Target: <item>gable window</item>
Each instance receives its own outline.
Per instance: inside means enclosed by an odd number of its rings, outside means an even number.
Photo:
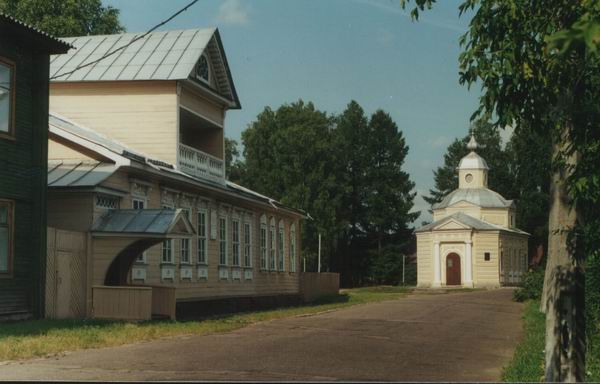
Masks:
[[[232,263],[235,267],[240,265],[240,232],[239,234],[240,224],[239,219],[232,219],[232,244],[233,248]]]
[[[146,204],[146,200],[141,198],[133,198],[132,201],[132,208],[136,210],[141,210],[145,209]],[[138,263],[146,263],[146,252],[142,252],[136,259],[135,261]]]
[[[14,136],[14,124],[15,82],[15,71],[13,63],[5,59],[0,58],[0,136]]]
[[[207,56],[204,53],[200,58],[196,66],[195,71],[195,78],[204,82],[209,83],[210,77],[209,65]]]
[[[290,271],[292,272],[296,272],[296,237],[295,224],[290,225]]]
[[[276,236],[275,219],[273,218],[271,219],[269,235],[270,237],[270,251],[269,266],[270,270],[276,270]]]
[[[267,268],[267,225],[266,217],[262,215],[261,219],[260,228],[260,266],[261,270],[266,270]]]
[[[0,200],[0,276],[6,275],[10,276],[12,272],[13,241],[14,236],[13,231],[14,204],[12,201]]]
[[[244,225],[243,237],[244,243],[244,267],[252,267],[251,246],[251,226],[249,222],[245,222]]]
[[[227,265],[227,221],[226,217],[220,217],[219,220],[219,265]]]
[[[173,240],[165,240],[162,244],[162,263],[173,263],[173,255],[172,251],[173,245]],[[167,205],[163,205],[163,209],[173,209],[173,207]]]
[[[283,221],[279,221],[278,242],[278,265],[279,271],[285,271],[285,239],[284,232],[285,230]]]
[[[207,215],[205,210],[199,210],[197,216],[197,226],[198,240],[197,244],[198,248],[198,263],[203,264],[207,264],[207,231],[206,233],[207,225]]]

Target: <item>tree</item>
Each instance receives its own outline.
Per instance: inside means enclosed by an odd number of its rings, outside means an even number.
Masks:
[[[473,124],[471,131],[481,146],[478,152],[486,161],[491,170],[489,177],[489,188],[499,193],[508,199],[515,197],[508,153],[503,149],[501,138],[498,131],[488,122],[478,121]],[[444,165],[438,168],[434,172],[434,180],[435,184],[434,189],[429,191],[430,196],[424,196],[424,200],[432,205],[441,202],[444,197],[458,187],[458,175],[456,170],[461,159],[468,154],[467,144],[470,138],[470,134],[461,139],[457,139],[448,146],[446,154],[444,156]]]
[[[236,183],[240,181],[244,170],[244,163],[240,159],[240,153],[238,149],[238,143],[236,140],[225,137],[225,162],[226,178],[231,181]]]
[[[416,193],[413,189],[415,184],[410,179],[409,174],[403,171],[402,167],[409,148],[406,144],[402,133],[389,115],[382,110],[378,110],[372,116],[369,122],[369,135],[364,139],[367,143],[369,156],[367,179],[369,188],[365,197],[365,204],[367,208],[366,221],[361,225],[376,237],[377,256],[381,258],[384,239],[392,234],[403,233],[409,234],[409,224],[418,218],[420,212],[410,213]]]
[[[310,264],[315,265],[317,250],[317,238],[319,233],[323,235],[323,257],[326,264],[335,250],[335,241],[340,230],[340,224],[336,219],[339,203],[336,173],[337,167],[331,145],[334,119],[324,112],[317,110],[312,103],[305,103],[301,101],[281,106],[275,111],[267,107],[258,115],[256,120],[241,134],[244,147],[245,169],[242,179],[244,185],[266,195],[274,197],[286,205],[304,210],[313,218],[306,221],[302,229],[303,245],[303,252]]]
[[[119,10],[110,6],[103,6],[101,0],[0,0],[0,12],[7,14],[57,37],[122,33],[125,29],[119,21]]]
[[[467,32],[460,40],[463,50],[460,56],[460,83],[470,85],[480,82],[482,89],[479,108],[474,115],[496,116],[495,126],[526,126],[552,139],[552,177],[550,186],[549,247],[542,302],[542,308],[546,313],[546,381],[583,381],[585,372],[584,263],[585,255],[595,251],[596,242],[591,243],[582,235],[591,230],[594,239],[598,238],[598,228],[592,228],[584,221],[594,209],[593,203],[599,200],[600,181],[583,152],[595,159],[599,158],[598,115],[599,78],[598,58],[588,54],[582,45],[575,46],[567,55],[562,55],[547,44],[560,32],[572,28],[587,15],[592,20],[598,20],[600,10],[594,1],[546,0],[537,1],[515,0],[500,2],[492,0],[465,0],[459,7],[460,14],[475,11]],[[415,0],[416,6],[411,13],[417,18],[419,11],[432,6],[435,0]]]

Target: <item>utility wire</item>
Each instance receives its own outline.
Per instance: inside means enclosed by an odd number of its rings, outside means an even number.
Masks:
[[[172,15],[167,19],[159,23],[143,34],[135,37],[129,42],[119,47],[99,58],[93,61],[81,65],[70,71],[57,75],[50,77],[50,81],[61,77],[67,76],[81,69],[95,64],[105,59],[126,48],[135,42],[144,38],[151,33],[160,27],[166,24],[198,2],[200,0],[193,0],[188,4]]]

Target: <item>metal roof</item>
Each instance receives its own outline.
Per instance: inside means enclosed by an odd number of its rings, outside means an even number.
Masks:
[[[9,15],[0,12],[0,23],[6,23],[17,27],[29,33],[36,38],[41,43],[45,45],[49,48],[50,53],[66,53],[73,46],[62,39],[57,38],[33,26],[25,23]]]
[[[472,151],[464,157],[461,160],[457,169],[482,169],[489,170],[489,168],[486,161],[474,151]]]
[[[94,223],[91,230],[93,232],[118,233],[164,235],[175,233],[194,235],[193,227],[181,209],[146,209],[142,210],[128,209],[116,209],[114,210],[109,210]],[[181,222],[181,226],[176,225]]]
[[[184,80],[190,78],[199,59],[206,52],[211,62],[218,90],[212,89],[208,84],[199,84],[235,103],[235,108],[240,108],[240,104],[231,75],[218,30],[214,28],[202,29],[159,31],[150,33],[142,38],[144,34],[140,33],[70,37],[64,39],[76,48],[63,55],[51,57],[50,78],[56,82],[110,81],[155,80]]]
[[[48,187],[93,187],[99,184],[111,175],[117,170],[118,166],[111,163],[105,163],[91,160],[87,161],[77,160],[72,161],[60,160],[50,160],[48,163]]]
[[[440,209],[448,207],[462,201],[465,201],[484,208],[508,208],[513,206],[513,201],[504,199],[500,194],[487,188],[459,188],[445,196],[441,202],[433,205],[431,209]]]
[[[515,233],[529,235],[525,232],[516,228],[509,228],[485,222],[476,218],[461,212],[458,212],[451,215],[445,217],[434,222],[424,226],[416,230],[415,232],[424,232],[433,230],[436,227],[445,223],[449,221],[454,220],[476,230],[480,230],[485,231],[485,230],[504,231]]]

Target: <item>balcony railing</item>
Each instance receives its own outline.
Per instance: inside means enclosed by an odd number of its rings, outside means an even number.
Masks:
[[[224,161],[192,147],[179,143],[179,158],[178,162],[179,169],[183,172],[196,177],[220,181],[224,180],[225,176],[225,170]]]

